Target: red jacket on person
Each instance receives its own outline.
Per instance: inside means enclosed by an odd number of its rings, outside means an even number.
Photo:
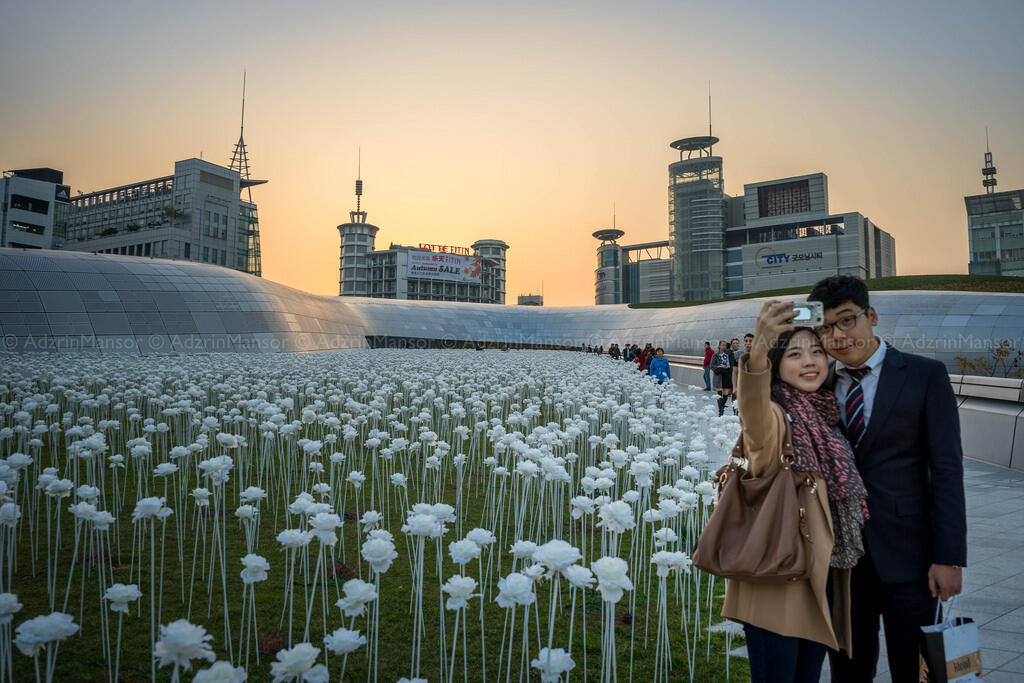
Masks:
[[[706,346],[704,357],[703,367],[707,367],[710,366],[711,362],[714,352],[712,348]]]

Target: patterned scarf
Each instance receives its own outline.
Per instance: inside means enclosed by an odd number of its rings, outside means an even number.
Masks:
[[[832,392],[822,389],[814,393],[803,392],[781,381],[772,382],[772,397],[790,415],[794,461],[793,469],[818,475],[825,480],[832,513],[835,542],[830,564],[834,567],[851,568],[864,553],[861,529],[868,516],[867,492],[862,479],[856,468],[853,452],[839,428],[840,404]]]

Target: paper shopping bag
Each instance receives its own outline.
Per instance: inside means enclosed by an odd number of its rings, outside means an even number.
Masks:
[[[972,619],[963,617],[962,612],[959,617],[931,626],[921,627],[922,635],[920,666],[920,682],[925,683],[956,683],[980,678],[982,674],[982,666],[978,628]]]

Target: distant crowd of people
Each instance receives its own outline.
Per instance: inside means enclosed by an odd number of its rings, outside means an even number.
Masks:
[[[601,355],[607,354],[613,359],[633,363],[638,371],[656,378],[660,385],[671,379],[671,374],[669,362],[664,356],[664,349],[660,347],[655,348],[652,344],[648,343],[642,349],[636,344],[624,344],[621,348],[619,344],[612,343],[606,352],[603,346],[594,346],[586,345],[580,350]]]

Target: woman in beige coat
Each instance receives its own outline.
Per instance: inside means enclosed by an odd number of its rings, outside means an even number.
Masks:
[[[832,393],[822,388],[828,373],[827,356],[816,334],[811,329],[792,326],[793,304],[770,301],[764,305],[757,320],[752,350],[741,358],[739,404],[742,433],[750,475],[763,478],[780,467],[786,419],[790,421],[794,456],[793,469],[812,475],[813,486],[802,488],[813,555],[812,573],[808,580],[774,583],[728,582],[722,615],[744,625],[753,682],[818,681],[826,648],[849,650],[849,570],[863,553],[861,529],[866,513],[866,491],[854,464],[853,454],[839,427],[839,404]],[[833,591],[826,591],[830,579]]]

